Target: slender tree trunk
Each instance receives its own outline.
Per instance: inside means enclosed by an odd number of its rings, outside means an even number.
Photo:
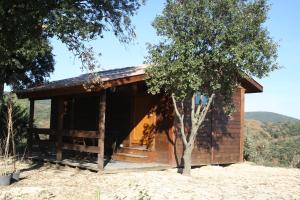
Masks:
[[[183,143],[184,148],[183,157],[184,167],[182,175],[187,175],[189,176],[191,172],[191,165],[192,153],[194,146],[195,140],[199,129],[201,125],[205,119],[205,117],[211,105],[214,98],[215,94],[212,94],[209,98],[208,102],[205,104],[203,99],[204,97],[205,96],[201,95],[201,101],[200,105],[196,106],[195,101],[196,94],[194,94],[191,98],[191,111],[190,116],[191,124],[191,128],[189,132],[186,132],[184,120],[185,115],[184,112],[184,103],[185,102],[181,101],[181,110],[178,109],[176,100],[174,94],[171,95],[176,115],[179,120],[180,124],[180,132]]]
[[[4,93],[4,83],[1,83],[0,81],[0,103],[2,101]]]
[[[193,148],[192,146],[188,145],[187,145],[184,150],[183,156],[184,166],[182,174],[188,176],[191,174],[191,159]]]

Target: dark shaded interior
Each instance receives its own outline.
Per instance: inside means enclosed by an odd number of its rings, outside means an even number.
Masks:
[[[122,144],[124,140],[128,138],[132,129],[131,117],[132,115],[132,105],[133,97],[131,87],[117,87],[119,88],[114,88],[107,91],[106,108],[105,143],[105,154],[110,157],[116,149]]]

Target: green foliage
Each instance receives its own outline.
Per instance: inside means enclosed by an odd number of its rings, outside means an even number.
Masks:
[[[79,0],[74,1],[46,0],[2,0],[0,3],[0,66],[0,87],[5,83],[16,88],[26,87],[43,82],[53,70],[54,63],[51,44],[50,46],[48,39],[55,37],[59,39],[68,46],[69,50],[73,51],[83,62],[92,63],[87,60],[87,56],[90,55],[90,50],[85,47],[84,42],[97,38],[98,36],[103,37],[104,31],[112,31],[119,38],[121,42],[128,42],[134,37],[134,33],[130,18],[134,14],[144,1],[142,0],[111,0],[107,1]]]
[[[96,192],[96,196],[95,200],[101,200],[101,192],[99,191]]]
[[[270,158],[269,143],[268,138],[261,135],[251,135],[251,133],[248,129],[248,132],[245,133],[244,152],[244,157],[246,160],[254,162],[259,164],[263,163],[266,164],[268,163],[264,163]]]
[[[37,7],[33,1],[11,1],[5,0],[0,2],[0,56],[0,77],[1,75],[0,86],[5,83],[14,87],[15,89],[32,85],[44,81],[44,77],[48,77],[53,70],[53,66],[54,62],[52,52],[51,54],[52,48],[49,43],[46,35],[42,33],[41,22],[45,14],[38,9],[43,9],[43,6]]]
[[[231,101],[232,91],[239,83],[239,79],[246,74],[260,78],[265,76],[270,72],[278,68],[276,63],[277,51],[277,45],[270,37],[267,30],[262,26],[267,17],[267,12],[269,8],[265,0],[188,0],[184,1],[178,0],[168,0],[162,15],[158,16],[153,23],[158,35],[162,37],[162,41],[156,45],[149,45],[149,55],[146,62],[152,64],[152,67],[147,70],[149,78],[147,82],[150,93],[155,94],[162,92],[170,94],[174,93],[177,99],[182,100],[191,97],[194,93],[199,92],[204,95],[209,96],[213,93],[221,94],[229,103]]]
[[[151,200],[151,197],[146,190],[140,190],[139,193],[138,200]]]
[[[246,126],[245,138],[244,155],[245,159],[251,161],[261,164],[274,166],[296,167],[300,168],[300,122],[294,121],[289,122],[271,123],[264,123],[261,127],[265,133],[269,133],[267,134],[257,133],[253,127]]]
[[[18,148],[22,148],[25,144],[25,140],[27,132],[27,128],[28,118],[29,117],[28,112],[27,106],[21,103],[17,100],[16,96],[11,94],[12,96],[13,102],[12,108],[13,108],[12,112],[13,128],[15,136],[15,143],[18,151]],[[7,131],[7,111],[8,95],[11,95],[10,94],[6,94],[3,101],[1,102],[0,107],[0,141],[4,141],[2,140],[6,137]]]

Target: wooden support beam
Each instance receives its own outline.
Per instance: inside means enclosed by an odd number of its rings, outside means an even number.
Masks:
[[[71,144],[64,143],[62,146],[62,149],[72,150],[82,152],[97,153],[99,152],[99,148],[96,146],[87,146],[83,145]]]
[[[27,138],[28,155],[29,156],[33,155],[32,154],[32,150],[33,136],[33,131],[32,133],[34,118],[34,99],[30,99],[30,104],[29,121],[29,126]]]
[[[244,98],[245,94],[245,89],[243,88],[241,88],[239,89],[240,93],[240,159],[239,157],[240,162],[243,162],[244,156],[243,158],[244,150],[244,102],[245,102]]]
[[[32,128],[30,129],[32,133],[39,134],[52,135],[56,135],[55,132],[56,131],[48,128]]]
[[[56,160],[61,161],[62,159],[62,137],[63,127],[64,109],[64,100],[61,98],[59,98],[57,102],[57,124],[56,141]]]
[[[90,138],[94,139],[95,138],[99,138],[99,135],[97,131],[93,131],[79,130],[68,130],[63,132],[63,136],[73,137],[86,138]]]
[[[106,103],[106,90],[102,91],[104,92],[101,92],[99,104],[99,108],[98,127],[99,134],[98,145],[98,166],[99,170],[103,170],[104,166],[104,147],[105,129],[105,121]]]
[[[93,131],[79,130],[63,130],[62,132],[62,136],[73,137],[90,138],[99,138],[99,135],[97,131]],[[32,133],[39,134],[52,135],[56,135],[56,130],[51,129],[47,128],[31,128],[33,129],[29,129]]]

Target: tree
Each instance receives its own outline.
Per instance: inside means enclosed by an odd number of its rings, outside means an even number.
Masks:
[[[279,67],[276,62],[277,52],[277,44],[271,39],[267,30],[263,25],[267,18],[267,13],[269,6],[265,0],[168,0],[162,14],[156,17],[153,25],[162,40],[157,45],[149,45],[149,54],[145,61],[152,65],[147,71],[148,77],[147,84],[149,93],[156,94],[162,92],[171,95],[176,117],[179,122],[179,128],[184,148],[183,158],[184,164],[183,174],[190,174],[191,164],[191,156],[196,136],[215,97],[220,95],[224,101],[224,109],[230,111],[232,107],[232,97],[233,91],[239,84],[240,78],[247,75],[262,78]],[[197,95],[201,98],[196,101],[195,99]]]
[[[87,57],[91,58],[91,49],[87,48],[85,43],[98,37],[103,37],[104,31],[113,31],[114,35],[122,42],[129,42],[134,36],[134,28],[131,24],[130,17],[134,15],[144,1],[145,0],[106,0],[102,1],[84,0],[77,0],[73,1],[65,0],[17,0],[0,0],[0,74],[1,78],[0,83],[0,96],[3,96],[3,85],[7,84],[19,89],[43,82],[50,74],[54,69],[53,67],[54,63],[53,59],[52,48],[47,39],[56,37],[68,46],[69,50],[81,59],[84,67],[91,68],[95,67],[94,62],[85,60]]]
[[[49,44],[47,37],[39,26],[42,16],[39,12],[38,8],[33,7],[32,3],[24,1],[0,1],[0,59],[0,98],[3,97],[4,84],[10,85],[16,88],[27,86],[44,81],[44,77],[47,77],[53,70],[53,61],[52,48]]]

